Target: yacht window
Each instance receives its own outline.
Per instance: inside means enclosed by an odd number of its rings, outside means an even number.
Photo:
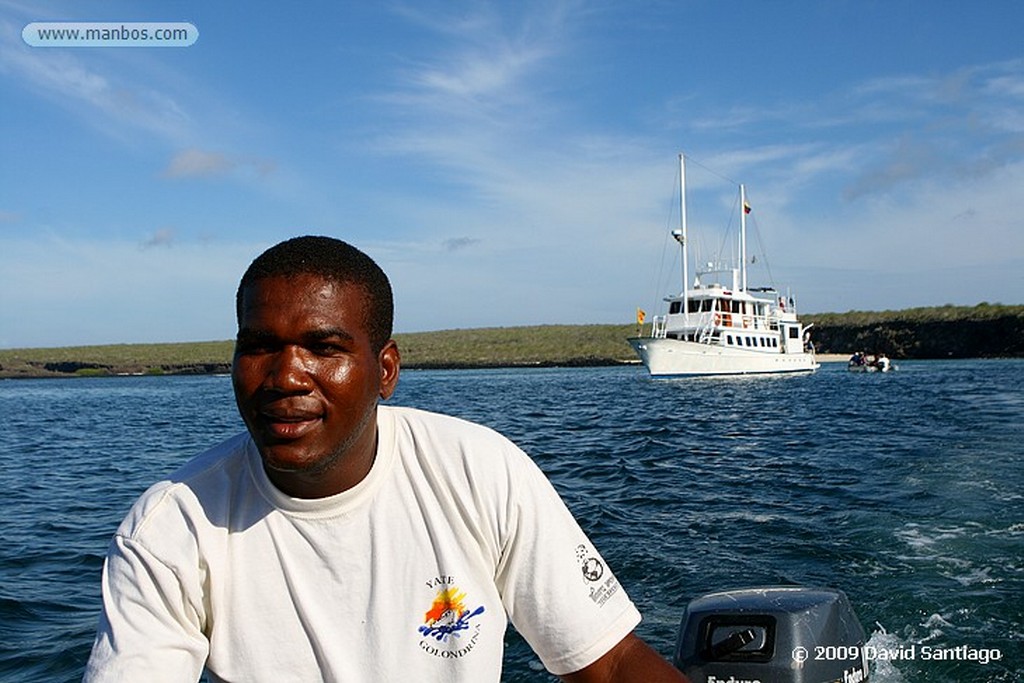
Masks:
[[[669,314],[676,314],[680,312],[681,306],[681,302],[677,301],[673,301],[670,305]]]
[[[799,339],[799,328],[794,326],[789,328],[789,332],[788,335],[790,339]]]
[[[727,341],[727,345],[733,345],[733,339],[732,335],[727,335],[726,339]]]

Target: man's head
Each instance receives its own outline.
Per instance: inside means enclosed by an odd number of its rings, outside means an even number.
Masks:
[[[323,236],[303,236],[287,240],[268,249],[255,259],[242,276],[236,295],[236,313],[240,324],[243,290],[257,280],[273,277],[292,277],[302,274],[316,275],[339,284],[355,284],[367,293],[366,330],[378,352],[391,337],[394,311],[393,293],[387,276],[374,260],[345,241]]]
[[[263,460],[268,476],[280,490],[296,497],[316,498],[338,493],[357,484],[368,473],[376,452],[376,411],[378,399],[391,396],[398,379],[400,361],[397,347],[390,337],[392,300],[387,278],[371,259],[347,244],[330,238],[304,237],[279,244],[258,257],[243,277],[237,296],[238,331],[232,373],[237,405]]]

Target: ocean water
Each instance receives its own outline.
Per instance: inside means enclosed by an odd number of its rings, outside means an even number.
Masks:
[[[637,367],[466,371],[405,371],[393,402],[455,414],[493,426],[521,444],[547,473],[645,615],[638,632],[663,655],[670,658],[684,605],[706,592],[750,586],[792,584],[835,587],[846,592],[875,649],[915,649],[915,659],[873,661],[871,681],[886,683],[929,681],[1024,681],[1024,360],[902,362],[895,374],[850,374],[839,364],[826,364],[815,375],[655,381]],[[23,683],[79,680],[99,614],[99,572],[110,536],[131,503],[147,486],[195,454],[241,428],[226,376],[104,378],[0,382],[0,480],[3,492],[0,563],[0,680]],[[553,681],[514,632],[508,634],[504,681]],[[991,661],[922,659],[923,647],[988,655]]]

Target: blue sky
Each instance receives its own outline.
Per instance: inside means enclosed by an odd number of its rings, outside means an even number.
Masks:
[[[225,339],[234,334],[233,295],[239,275],[261,249],[295,234],[330,234],[348,240],[379,260],[397,291],[397,332],[526,324],[631,322],[636,306],[657,312],[659,297],[678,288],[665,238],[678,220],[674,196],[677,152],[692,157],[691,231],[728,221],[728,209],[711,190],[719,176],[746,184],[774,285],[793,288],[803,312],[894,309],[943,304],[1024,303],[1024,222],[1019,217],[1024,174],[1024,2],[710,2],[236,2],[0,1],[0,348]],[[44,21],[191,22],[201,35],[193,46],[179,48],[31,48],[21,37],[27,23]]]

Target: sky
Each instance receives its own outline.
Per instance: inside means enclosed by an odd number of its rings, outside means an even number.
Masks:
[[[117,0],[0,1],[0,348],[232,339],[235,334],[233,300],[239,276],[261,250],[297,234],[328,234],[347,240],[378,260],[396,290],[396,332],[503,326],[632,322],[637,307],[659,313],[661,297],[680,289],[677,255],[667,234],[678,225],[678,153],[687,154],[687,212],[691,243],[730,226],[729,196],[744,182],[752,209],[750,243],[764,248],[758,266],[807,313],[1024,302],[1024,50],[1024,3],[1009,0],[920,2],[711,0],[460,2],[121,2]],[[29,45],[22,30],[36,22],[184,22],[199,31],[194,44],[178,47],[58,47]]]

